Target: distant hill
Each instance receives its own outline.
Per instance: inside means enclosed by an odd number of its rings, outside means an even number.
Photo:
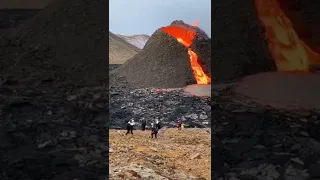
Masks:
[[[140,49],[121,38],[117,35],[112,33],[113,32],[109,32],[109,64],[121,64],[125,62],[127,60],[132,57],[138,52],[140,51]]]
[[[122,35],[117,34],[118,36],[122,38],[129,43],[139,48],[139,49],[143,49],[143,48],[148,40],[149,40],[150,36],[144,34],[138,35],[134,35],[130,36]]]

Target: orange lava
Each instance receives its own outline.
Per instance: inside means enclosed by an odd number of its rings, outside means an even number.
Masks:
[[[320,55],[315,52],[302,41],[298,36],[296,32],[293,28],[292,23],[281,9],[279,4],[277,0],[255,0],[255,5],[260,19],[265,28],[265,35],[268,41],[268,45],[271,53],[276,63],[277,69],[280,72],[310,72],[310,65],[320,65]]]
[[[179,42],[185,46],[188,50],[188,55],[189,53],[191,67],[193,71],[194,76],[197,82],[197,84],[211,84],[211,78],[205,74],[202,68],[198,62],[199,59],[197,55],[194,51],[192,51],[190,47],[192,43],[192,41],[196,34],[193,30],[190,30],[182,27],[176,26],[167,26],[169,27],[165,27],[161,28],[161,30],[167,33],[171,36],[176,38],[178,42]],[[194,26],[195,26],[199,23],[196,22]]]

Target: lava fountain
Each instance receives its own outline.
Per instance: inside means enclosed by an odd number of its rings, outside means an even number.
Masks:
[[[305,42],[300,39],[297,33],[294,29],[292,23],[281,8],[278,0],[255,0],[255,6],[257,10],[258,15],[261,21],[265,28],[265,36],[268,42],[269,49],[277,67],[278,72],[310,72],[312,67],[320,64],[320,55],[312,50]]]

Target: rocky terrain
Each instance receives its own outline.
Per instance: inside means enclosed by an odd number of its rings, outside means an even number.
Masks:
[[[143,48],[147,42],[149,40],[150,36],[144,34],[138,35],[130,35],[132,36],[125,35],[121,35],[117,34],[118,36],[122,38],[129,43],[139,48],[139,49],[143,49]]]
[[[139,89],[132,88],[120,77],[114,78],[115,82],[108,87],[108,76],[112,77],[114,73],[108,71],[109,62],[106,61],[107,33],[106,1],[96,0],[57,0],[55,4],[42,11],[11,34],[10,38],[0,38],[0,180],[20,179],[27,180],[69,180],[106,179],[108,175],[113,179],[147,178],[146,176],[162,179],[224,179],[228,180],[247,179],[288,180],[315,180],[320,178],[320,114],[319,110],[292,110],[278,109],[260,105],[234,92],[233,85],[212,84],[213,93],[211,98],[197,97],[185,93],[182,88],[166,89],[143,88]],[[253,12],[246,9],[249,5],[243,2],[235,5],[236,1],[230,6],[220,6],[218,11],[214,10],[213,29],[217,38],[213,39],[215,60],[228,59],[226,67],[233,67],[229,63],[240,59],[249,63],[254,59],[270,59],[266,47],[260,44],[262,37],[257,29],[256,18]],[[168,128],[162,131],[158,140],[149,139],[149,132],[136,131],[133,136],[125,136],[123,130],[109,130],[109,128],[121,129],[125,119],[136,118],[138,128],[143,117],[150,122],[157,118]],[[210,132],[205,129],[187,129],[179,133],[173,127],[178,117],[184,117],[186,127],[212,128]],[[237,65],[229,74],[221,74],[222,79],[239,76],[248,69],[237,70]],[[226,69],[216,63],[212,72]],[[233,20],[227,21],[227,16],[237,14]],[[212,175],[208,174],[210,158]],[[109,68],[118,69],[118,65]]]
[[[16,91],[10,90],[10,86],[2,86],[1,91],[2,96],[1,119],[5,119],[1,124],[1,168],[1,179],[19,178],[26,179],[63,179],[62,177],[85,179],[89,177],[99,178],[105,172],[109,148],[105,139],[109,139],[111,143],[110,158],[114,152],[116,158],[128,158],[130,153],[134,155],[132,160],[141,160],[139,164],[113,161],[114,166],[110,167],[111,176],[116,177],[121,174],[125,177],[131,174],[144,177],[147,173],[157,177],[185,177],[198,176],[190,173],[180,164],[173,173],[163,157],[171,157],[162,152],[168,148],[183,147],[189,143],[193,143],[188,138],[192,132],[186,131],[187,134],[175,134],[175,129],[167,129],[156,142],[162,142],[157,144],[149,138],[149,132],[136,131],[134,136],[124,136],[122,131],[110,130],[110,137],[107,136],[108,126],[105,121],[108,117],[106,110],[108,106],[107,93],[108,87],[85,88],[77,91],[65,93],[47,90],[42,92],[33,90]],[[319,179],[319,172],[320,141],[319,132],[320,127],[319,111],[292,111],[275,109],[253,103],[247,98],[233,93],[229,85],[215,85],[213,91],[212,101],[207,102],[212,108],[211,114],[212,118],[211,142],[213,143],[211,156],[213,160],[211,169],[212,175],[211,179],[294,179]],[[131,90],[124,94],[121,101],[121,94],[116,98],[111,98],[109,103],[118,102],[114,109],[110,109],[112,118],[133,117],[138,121],[141,116],[141,105],[151,97],[156,97],[154,102],[161,101],[160,97],[164,97],[164,103],[173,98],[173,102],[180,100],[180,104],[175,106],[177,115],[171,119],[164,115],[163,121],[165,125],[173,127],[173,123],[180,114],[185,117],[187,126],[195,117],[204,118],[202,110],[195,109],[206,104],[204,100],[181,93],[177,89],[173,91],[156,90],[154,91],[147,90]],[[152,120],[157,117],[161,117],[167,109],[166,104],[147,108],[153,112],[147,119]],[[204,142],[207,136],[204,129],[198,133]],[[202,148],[198,162],[205,160]],[[125,115],[115,111],[120,108],[124,109]],[[117,127],[123,127],[123,121],[118,125],[111,121]],[[156,168],[169,169],[168,171],[160,171]],[[186,158],[193,155],[188,151]],[[111,90],[110,95],[114,96],[115,91]],[[171,147],[171,142],[178,142],[176,144]],[[24,154],[18,154],[22,149]],[[33,163],[38,161],[39,165]],[[177,164],[182,163],[176,160]]]
[[[173,98],[175,94],[179,97],[166,105],[162,112],[174,113],[167,122],[163,119],[164,125],[172,126],[177,117],[186,114],[186,124],[192,127],[200,126],[203,122],[191,123],[195,115],[206,113],[200,116],[205,119],[204,124],[208,127],[209,111],[208,99],[194,99],[199,106],[195,108],[195,112],[189,111],[177,109],[170,109],[170,103],[177,103],[188,104],[193,98],[179,90],[175,90],[172,94],[160,91],[155,93],[150,89],[134,89],[118,87],[111,89],[107,86],[109,73],[106,53],[106,47],[110,44],[106,41],[107,33],[106,1],[96,0],[72,0],[68,1],[57,0],[18,27],[0,38],[0,129],[0,180],[20,179],[29,180],[57,179],[62,180],[76,179],[80,180],[95,179],[104,179],[108,176],[109,164],[108,130],[110,126],[117,127],[122,126],[125,113],[132,113],[132,117],[138,118],[143,116],[143,113],[133,114],[140,110],[145,111],[145,101],[159,101],[160,97]],[[109,110],[110,104],[109,97],[113,96],[115,104],[112,115],[113,121],[108,121],[110,117]],[[140,99],[136,106],[130,106],[135,100],[130,98]],[[158,109],[154,109],[151,118],[159,114]],[[187,177],[192,176],[187,172],[181,170]],[[128,46],[135,47],[123,40]],[[200,104],[204,104],[205,110]],[[163,118],[169,118],[169,114]],[[118,97],[117,92],[122,94]],[[150,106],[148,110],[152,110]],[[179,170],[175,171],[179,174]]]
[[[211,169],[213,174],[212,179],[266,179],[275,180],[282,179],[289,180],[296,179],[300,180],[315,179],[320,177],[318,169],[320,168],[320,110],[295,110],[275,109],[268,106],[262,106],[255,103],[246,97],[234,93],[233,86],[226,86],[223,88],[214,88],[212,99],[212,135],[211,139],[212,145],[212,149],[211,156],[213,160]]]
[[[125,135],[125,131],[109,130],[110,145],[109,155],[110,169],[109,180],[126,179],[178,179],[207,179],[209,180],[211,175],[210,165],[211,165],[210,129],[184,129],[179,131],[175,128],[167,128],[161,130],[158,139],[150,139],[150,130],[145,131],[137,130],[134,131],[134,135]]]
[[[144,89],[129,89],[120,87],[118,86],[110,86],[110,104],[113,104],[110,108],[110,129],[116,128],[114,129],[124,128],[124,121],[132,118],[136,119],[139,126],[140,121],[144,119],[150,122],[155,120],[157,118],[161,121],[164,126],[171,127],[175,127],[177,119],[182,116],[185,118],[185,127],[210,127],[211,113],[210,98],[198,97],[193,96],[184,92],[182,88],[166,89],[142,88]]]
[[[67,92],[61,88],[56,87],[47,89],[41,88],[30,89],[25,87],[24,89],[6,85],[0,86],[0,138],[1,142],[0,147],[0,180],[22,179],[26,180],[47,179],[59,179],[63,180],[76,179],[105,179],[108,174],[108,132],[108,100],[107,87],[102,87],[79,89],[73,92]]]
[[[247,97],[236,93],[235,87],[238,83],[232,84],[216,84],[212,86],[213,91],[212,99],[201,98],[188,95],[177,89],[147,89],[131,90],[126,93],[120,92],[120,86],[117,91],[110,89],[110,103],[115,105],[110,110],[111,118],[110,127],[117,129],[125,127],[121,119],[133,118],[138,122],[136,127],[140,127],[139,121],[144,118],[149,121],[159,118],[167,127],[173,127],[176,118],[181,116],[185,117],[187,127],[207,127],[211,124],[212,130],[212,150],[211,154],[212,162],[211,170],[212,174],[211,179],[225,179],[229,180],[246,179],[263,179],[278,180],[283,179],[287,180],[296,179],[300,180],[316,179],[320,177],[318,171],[320,164],[320,110],[295,110],[277,109],[259,104]],[[134,174],[143,177],[147,174],[167,177],[154,170],[155,166],[130,163],[116,166],[112,171],[115,178],[118,174],[124,177]],[[134,149],[143,145],[137,144],[143,134],[137,132],[138,140],[130,136],[123,136],[123,141],[129,143],[126,157],[132,155],[136,157]],[[149,156],[154,150],[148,145],[143,151],[145,156]],[[122,138],[123,130],[119,133],[115,129],[111,133]],[[212,121],[208,123],[204,118],[207,114]],[[179,103],[170,107],[167,102]],[[119,118],[120,125],[112,121]],[[149,111],[148,116],[143,111]],[[114,149],[114,153],[121,153]],[[149,160],[156,165],[156,161]],[[144,156],[138,156],[141,160]],[[122,108],[121,112],[116,110]],[[144,144],[149,143],[143,140]],[[155,98],[152,102],[151,97]]]
[[[200,97],[196,97],[183,91],[183,88],[171,88],[167,89],[147,88],[136,89],[129,86],[125,80],[119,79],[109,87],[110,99],[110,106],[109,110],[110,116],[109,126],[111,130],[109,131],[110,155],[109,159],[110,166],[109,179],[211,179],[210,162],[210,123],[211,115],[210,98]],[[134,135],[125,135],[125,131],[120,129],[125,129],[125,121],[134,118],[136,122],[135,129],[140,129],[142,120],[146,120],[148,130],[144,132],[140,130],[134,131]],[[150,124],[158,118],[164,128],[160,130],[159,137],[157,140],[150,138]],[[175,128],[177,119],[183,116],[186,129],[179,131]],[[120,65],[110,65],[110,69],[116,70]],[[110,71],[110,78],[115,78],[113,72],[114,71]],[[190,164],[196,164],[191,167]]]
[[[63,180],[76,179],[105,179],[108,175],[108,106],[108,89],[107,85],[108,81],[108,58],[106,53],[108,45],[107,36],[107,2],[99,0],[90,1],[82,0],[73,0],[69,1],[57,0],[56,1],[16,28],[0,38],[0,158],[0,180],[22,179],[26,180],[55,179]]]

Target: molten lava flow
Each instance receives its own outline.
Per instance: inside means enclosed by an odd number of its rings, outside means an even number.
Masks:
[[[304,42],[300,40],[291,23],[284,13],[281,9],[279,3],[275,0],[255,0],[255,5],[260,19],[264,26],[266,31],[265,35],[267,39],[269,44],[269,48],[272,55],[275,60],[278,71],[289,71],[310,72],[310,65],[316,65],[320,64],[320,55],[309,48]]]
[[[205,74],[202,68],[198,62],[198,58],[197,54],[193,51],[192,51],[190,47],[192,43],[192,41],[196,34],[193,30],[191,30],[177,26],[167,26],[169,27],[165,27],[161,28],[161,30],[167,33],[171,36],[176,38],[178,42],[179,42],[185,46],[188,50],[188,53],[190,57],[190,61],[191,67],[193,71],[194,76],[197,82],[197,84],[211,84],[211,78]]]

